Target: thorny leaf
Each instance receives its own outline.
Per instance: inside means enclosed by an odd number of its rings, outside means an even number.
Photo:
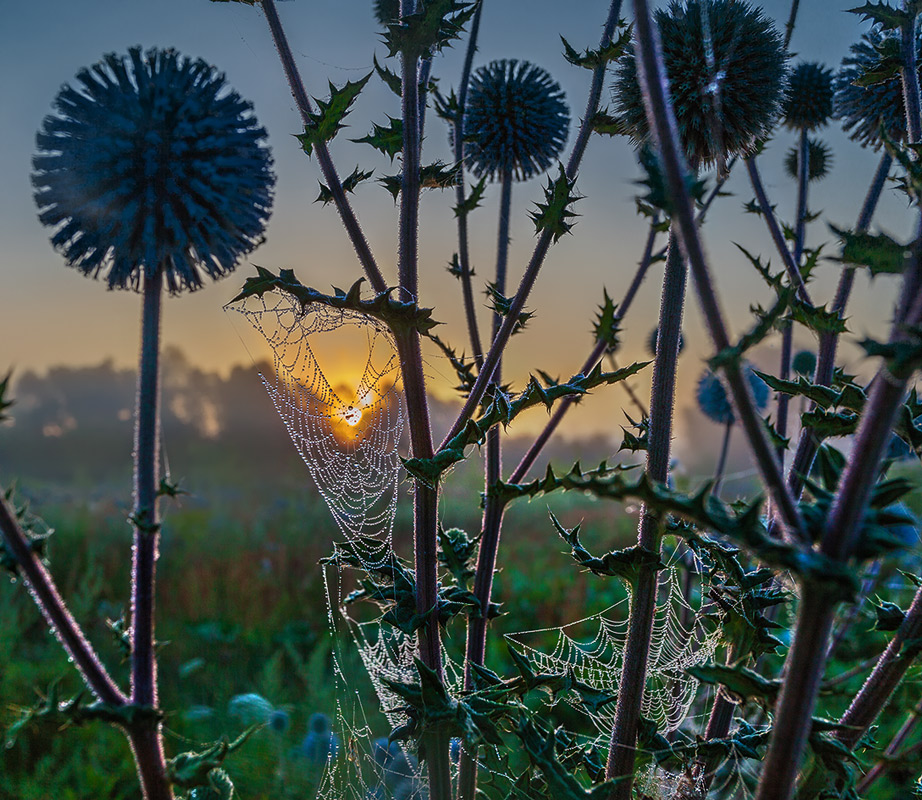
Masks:
[[[358,184],[372,177],[375,170],[363,171],[357,166],[354,171],[341,182],[343,190],[352,193],[358,185]],[[314,202],[320,202],[325,205],[334,200],[332,190],[325,184],[319,181],[320,189],[320,193]]]
[[[411,56],[422,57],[430,56],[460,37],[465,23],[474,15],[477,3],[464,3],[453,0],[425,0],[421,4],[418,12],[389,23],[383,37],[390,57],[402,52]]]
[[[469,193],[462,203],[453,208],[456,217],[462,217],[467,215],[475,209],[479,207],[485,191],[486,181],[486,177],[483,177],[475,184],[471,188]]]
[[[615,40],[598,49],[588,49],[581,53],[574,49],[561,34],[560,38],[564,47],[564,56],[568,62],[576,66],[592,70],[605,65],[620,58],[631,41],[632,35],[632,26],[626,26],[623,20],[618,22],[624,29]]]
[[[388,115],[389,122],[386,127],[373,122],[373,131],[364,137],[350,140],[356,143],[365,143],[389,157],[391,161],[403,150],[403,121],[399,118],[393,118]]]
[[[326,295],[301,284],[290,269],[282,269],[277,276],[264,268],[256,266],[257,275],[246,279],[241,292],[229,302],[236,303],[252,296],[260,297],[268,291],[281,291],[289,294],[299,301],[302,310],[306,310],[312,303],[338,309],[355,311],[381,321],[396,334],[407,330],[414,329],[425,335],[439,323],[431,318],[432,309],[421,308],[414,303],[396,300],[390,296],[395,290],[394,286],[366,300],[360,297],[362,278],[355,282],[348,291],[334,289],[334,295]]]
[[[330,82],[330,97],[328,101],[316,100],[319,111],[309,113],[304,133],[296,136],[305,152],[310,156],[316,144],[329,142],[344,125],[343,120],[350,110],[352,105],[370,78],[371,72],[363,78],[354,82],[347,82],[343,87],[337,88]]]
[[[570,232],[574,223],[568,221],[578,215],[570,209],[571,205],[581,197],[572,193],[576,181],[568,178],[562,164],[559,164],[559,174],[556,180],[549,176],[545,192],[546,204],[536,203],[537,210],[529,213],[535,224],[537,234],[547,230],[552,236],[555,243],[565,234]]]
[[[873,276],[884,274],[902,274],[908,266],[912,256],[914,244],[902,245],[888,235],[881,233],[855,232],[830,226],[830,230],[843,241],[841,255],[830,259],[847,265],[867,267]]]
[[[615,351],[619,345],[618,335],[620,331],[620,317],[617,313],[617,307],[603,287],[603,302],[599,307],[594,325],[594,337],[596,341],[606,342],[609,351]]]
[[[181,788],[214,787],[216,782],[211,779],[212,772],[219,769],[229,754],[240,748],[255,731],[260,729],[263,725],[254,725],[245,730],[237,739],[230,741],[223,737],[201,752],[190,751],[179,754],[167,762],[167,770],[170,781]]]

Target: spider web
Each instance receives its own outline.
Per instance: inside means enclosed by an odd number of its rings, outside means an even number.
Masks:
[[[685,597],[682,581],[685,572],[673,564],[660,572],[652,635],[647,667],[648,676],[642,703],[642,715],[656,722],[662,733],[677,731],[687,719],[697,693],[698,681],[687,674],[688,668],[711,660],[722,641],[720,626],[699,613],[702,608],[693,606]],[[629,622],[630,601],[629,597],[598,614],[560,627],[519,632],[506,635],[507,642],[542,671],[559,672],[572,669],[577,678],[595,688],[611,694],[617,693],[621,675]],[[589,715],[600,734],[610,734],[614,720],[614,704],[609,704]],[[549,634],[553,642],[548,649],[531,643],[535,639],[548,640]]]

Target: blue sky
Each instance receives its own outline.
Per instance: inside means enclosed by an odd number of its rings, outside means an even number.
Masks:
[[[361,273],[333,208],[316,205],[318,171],[293,140],[299,123],[260,10],[199,0],[80,0],[37,0],[31,3],[4,3],[0,47],[0,368],[41,369],[56,363],[93,364],[111,356],[119,366],[132,364],[136,355],[139,297],[113,291],[66,268],[37,220],[28,180],[35,133],[61,84],[105,53],[138,44],[175,47],[186,54],[203,57],[227,73],[229,83],[255,105],[256,114],[269,132],[279,177],[275,209],[265,243],[249,260],[269,268],[292,267],[303,282],[321,288],[352,283]],[[529,304],[537,313],[527,335],[516,337],[509,357],[509,376],[522,379],[534,367],[556,374],[573,373],[590,347],[590,321],[604,285],[617,301],[625,289],[641,250],[645,227],[632,210],[637,172],[629,143],[594,136],[579,179],[579,223],[553,250]],[[560,34],[578,48],[595,46],[608,5],[603,0],[486,0],[478,64],[500,57],[529,59],[550,71],[565,89],[574,119],[585,104],[588,72],[568,65],[561,55]],[[371,0],[296,0],[278,5],[311,94],[325,96],[328,78],[339,85],[369,71],[374,53],[385,56],[371,13]],[[243,263],[235,274],[217,284],[165,303],[164,342],[181,346],[193,363],[222,370],[261,355],[239,320],[221,310],[253,269]],[[735,196],[718,201],[704,235],[730,322],[739,331],[749,323],[749,303],[770,301],[731,242],[771,258],[773,252],[760,220],[739,210],[753,195],[741,173],[727,187]],[[455,248],[451,195],[425,194],[421,218],[421,298],[445,323],[445,337],[464,347],[459,285],[444,269]],[[876,160],[832,128],[822,134],[836,151],[834,171],[815,191],[810,207],[838,225],[852,225]],[[792,48],[799,56],[836,66],[863,28],[857,17],[843,12],[854,0],[803,0]],[[398,115],[397,100],[373,78],[332,149],[343,175],[359,164],[380,174],[396,170],[366,147],[346,140],[363,135],[387,113]],[[390,278],[394,275],[396,209],[385,191],[369,182],[354,199],[374,251]],[[531,252],[534,229],[525,212],[542,195],[539,180],[515,185],[510,280],[516,280]],[[862,278],[851,311],[857,335],[881,329],[889,316],[894,284],[884,279],[871,286]],[[643,343],[655,321],[661,274],[653,272],[626,322],[624,359],[643,356]],[[762,160],[766,181],[783,218],[793,215],[794,188],[778,168],[794,136],[781,131]],[[495,245],[497,188],[491,190],[483,209],[472,218],[474,263],[483,281],[490,273]],[[679,390],[687,397],[709,348],[693,299],[687,306],[686,349]],[[911,227],[904,201],[888,190],[877,220],[885,230],[906,239]],[[463,50],[457,47],[436,60],[433,71],[445,87],[456,84]],[[447,136],[433,114],[428,127],[424,161],[448,157]],[[610,404],[591,401],[577,415],[579,430],[609,424]],[[839,267],[825,262],[813,293],[822,301],[831,296]],[[762,5],[783,26],[790,2],[773,0]],[[451,379],[434,356],[429,367],[436,385]],[[813,239],[826,238],[825,223],[815,224]],[[759,356],[772,364],[771,347]]]

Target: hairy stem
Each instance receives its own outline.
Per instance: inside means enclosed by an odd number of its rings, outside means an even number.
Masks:
[[[162,289],[162,270],[158,269],[152,277],[144,275],[141,340],[137,392],[134,450],[134,506],[131,519],[134,529],[131,599],[131,702],[137,705],[154,708],[158,705],[157,669],[155,628],[155,588],[160,529],[158,504],[160,420],[160,328]],[[131,739],[147,800],[159,800],[172,795],[167,778],[159,720],[152,719],[137,725]]]
[[[98,699],[107,704],[115,706],[126,704],[128,700],[112,679],[63,600],[50,573],[36,553],[31,549],[28,536],[21,528],[12,509],[0,491],[0,533],[17,563],[18,570],[46,621],[47,625],[72,659],[84,681]]]
[[[518,483],[524,478],[576,399],[566,396],[560,401],[547,423],[521,460],[510,477],[510,483]],[[616,324],[621,321],[632,303],[645,277],[652,262],[652,252],[657,232],[658,217],[652,221],[643,254],[635,275],[615,313]],[[579,371],[585,375],[593,369],[607,351],[609,346],[604,340],[598,340]],[[626,381],[623,385],[630,392]],[[641,407],[642,412],[645,416],[647,411]]]
[[[733,421],[728,421],[725,426],[720,453],[715,472],[715,476],[712,491],[715,496],[719,497],[721,487],[723,482],[733,425]]]
[[[799,278],[804,247],[809,179],[809,147],[807,131],[803,129],[800,135],[797,172],[798,184],[794,247],[792,256],[796,272]],[[793,353],[793,324],[789,319],[782,332],[782,345],[779,377],[783,380],[789,380]],[[787,438],[790,397],[787,393],[778,393],[776,429],[782,439]],[[777,449],[779,463],[784,464],[785,446],[780,443]],[[803,286],[803,281],[801,277],[799,285]]]
[[[510,309],[486,356],[476,381],[451,429],[443,440],[442,446],[459,433],[478,407],[491,381],[492,374],[511,336],[519,315],[523,310],[552,243],[553,235],[547,229],[540,233],[534,250],[512,301]],[[577,140],[566,166],[566,174],[572,180],[577,174],[592,127],[592,119],[597,111],[606,72],[606,64],[601,64],[594,70],[585,116],[581,122]],[[600,44],[601,48],[610,43],[620,14],[621,0],[612,0]]]
[[[606,772],[607,778],[622,779],[611,794],[612,800],[628,800],[631,796],[631,777],[634,766],[637,729],[645,684],[656,599],[657,571],[652,568],[642,568],[632,588],[630,619]],[[660,310],[650,409],[649,443],[645,470],[650,479],[665,484],[668,474],[671,443],[676,374],[687,271],[674,231],[670,236]],[[644,506],[641,511],[637,545],[651,551],[659,551],[661,520],[653,509]]]
[[[488,622],[486,614],[491,599],[496,560],[501,536],[504,505],[502,501],[490,495],[489,488],[502,479],[502,448],[500,426],[495,426],[487,432],[485,466],[485,497],[480,544],[474,582],[474,594],[483,613],[469,616],[466,647],[465,689],[472,689],[472,664],[482,665],[484,660]],[[505,169],[502,177],[498,232],[495,289],[499,294],[505,294],[510,236],[510,217],[513,176],[510,169]],[[460,766],[459,797],[463,800],[473,799],[476,792],[476,763],[477,749],[470,753],[462,753]],[[494,371],[494,387],[498,390],[503,366],[500,360]],[[501,314],[494,312],[493,331],[494,337],[502,322]]]
[[[886,749],[884,755],[885,757],[874,765],[859,782],[856,788],[859,793],[864,793],[881,777],[889,770],[888,758],[896,757],[905,742],[918,726],[922,718],[922,701],[920,701],[909,714],[903,724]]]
[[[325,143],[319,141],[314,148],[321,171],[332,195],[334,203],[360,262],[375,292],[384,292],[387,288],[387,284],[379,269],[346,193],[343,188],[331,156]],[[264,12],[291,91],[303,122],[307,125],[312,108],[288,41],[276,9],[275,0],[261,0],[260,5]],[[414,83],[414,96],[416,91]]]
[[[480,370],[483,362],[483,348],[481,343],[473,294],[472,281],[473,270],[470,265],[468,221],[468,213],[457,214],[458,236],[458,261],[468,333],[476,365]],[[453,122],[453,141],[455,162],[464,165],[464,118],[473,60],[476,51],[483,5],[482,0],[478,4],[473,17],[459,86],[457,115]],[[461,207],[465,200],[466,189],[462,171],[462,177],[455,189],[457,206]]]
[[[639,74],[647,116],[658,146],[666,174],[670,194],[675,206],[674,216],[681,245],[688,262],[708,330],[717,351],[724,352],[731,344],[698,234],[692,203],[685,183],[686,169],[673,109],[667,98],[667,87],[658,33],[653,25],[647,0],[635,0],[636,37]],[[793,536],[802,536],[803,526],[796,504],[784,482],[781,468],[765,432],[762,419],[755,407],[747,381],[738,362],[730,361],[723,366],[735,409],[744,431],[758,469],[782,520]]]
[[[787,476],[788,485],[794,496],[799,498],[803,489],[804,481],[813,463],[820,442],[809,428],[802,428],[793,460]],[[892,164],[892,156],[883,154],[866,196],[856,224],[856,232],[861,233],[868,229],[876,209]],[[813,381],[817,385],[830,386],[832,379],[839,336],[835,332],[821,334],[818,351],[817,364]],[[842,317],[847,306],[854,283],[855,267],[849,266],[844,269],[840,278],[831,308],[834,312]]]

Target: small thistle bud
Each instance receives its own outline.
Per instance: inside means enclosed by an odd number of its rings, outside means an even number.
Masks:
[[[477,70],[472,75],[464,120],[466,161],[475,176],[494,180],[509,172],[516,180],[525,180],[547,170],[562,151],[568,135],[569,113],[561,87],[545,70],[528,62],[512,60],[497,60]]]
[[[833,158],[831,148],[820,140],[808,138],[808,181],[815,181],[822,180],[828,173],[831,167]],[[799,153],[797,148],[791,148],[786,154],[784,165],[787,176],[793,180],[797,180],[798,174]]]
[[[332,722],[326,714],[317,712],[311,715],[308,724],[308,732],[302,741],[299,754],[307,760],[312,765],[319,766],[336,757],[339,749],[339,739],[332,730]]]
[[[228,716],[239,719],[244,725],[263,724],[267,723],[274,709],[271,703],[260,695],[253,693],[246,693],[232,697],[228,705]]]
[[[662,43],[664,61],[680,136],[688,158],[694,164],[705,167],[735,155],[748,155],[754,151],[758,142],[769,134],[778,115],[783,96],[786,56],[782,37],[773,24],[762,12],[742,0],[673,0],[668,7],[653,12]],[[634,53],[629,51],[620,61],[613,92],[615,107],[627,132],[638,145],[651,139],[647,122]]]
[[[833,71],[818,63],[812,62],[800,62],[789,74],[783,109],[784,124],[793,129],[811,131],[826,125],[833,114],[833,100],[834,96]]]
[[[727,425],[735,422],[735,414],[726,390],[720,378],[711,369],[706,369],[699,380],[696,397],[699,408],[708,418],[717,423]],[[755,373],[747,363],[743,369],[745,376],[750,388],[756,408],[760,413],[767,408],[770,395],[769,387]]]
[[[898,36],[873,29],[863,35],[860,41],[851,46],[849,55],[845,57],[834,81],[835,93],[834,101],[835,115],[842,123],[843,128],[853,140],[878,151],[882,145],[880,133],[882,126],[889,138],[897,142],[904,141],[907,137],[906,119],[901,80],[898,75],[866,86],[856,85],[869,71],[873,71],[881,62],[881,50],[899,49]],[[922,47],[917,52],[920,76],[922,78]],[[922,45],[922,36],[918,41]]]
[[[109,54],[102,61],[77,73],[78,89],[65,84],[55,100],[55,114],[46,117],[39,133],[32,180],[41,223],[56,228],[51,241],[63,254],[68,265],[94,277],[106,272],[109,288],[139,288],[141,273],[152,279],[160,271],[170,293],[202,287],[202,272],[215,279],[232,271],[241,257],[261,243],[271,205],[274,181],[268,149],[261,145],[267,134],[251,114],[251,105],[227,88],[224,76],[203,61],[181,57],[173,50],[152,49],[143,54],[137,46],[126,57]]]
[[[658,326],[651,331],[647,341],[647,349],[650,355],[655,357],[656,353],[658,337]],[[678,350],[679,354],[683,351],[685,346],[684,335],[680,331]]]
[[[808,350],[801,350],[795,354],[792,360],[792,368],[795,374],[812,379],[815,373],[817,361],[816,354]]]

